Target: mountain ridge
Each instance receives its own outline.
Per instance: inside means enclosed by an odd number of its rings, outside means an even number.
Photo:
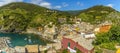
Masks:
[[[100,21],[104,19],[108,14],[115,11],[116,13],[117,11],[110,7],[102,6],[94,6],[87,9],[86,9],[79,11],[80,10],[76,11],[62,11],[50,9],[43,7],[33,4],[20,2],[14,2],[9,4],[8,4],[4,6],[0,7],[0,26],[1,30],[8,32],[19,32],[24,31],[29,28],[35,28],[41,26],[43,27],[48,24],[48,23],[53,22],[54,25],[61,25],[58,21],[59,18],[63,18],[67,19],[65,23],[74,22],[69,20],[71,19],[70,18],[74,19],[75,16],[77,16],[77,17],[82,19],[82,21],[93,23],[94,23],[100,20]],[[103,11],[103,13],[105,14],[103,14],[98,11],[102,11],[102,10],[106,10],[108,11]],[[93,13],[92,10],[95,10]],[[95,18],[99,18],[100,19],[95,19]],[[63,22],[62,24],[64,24]],[[101,7],[101,10],[100,9]],[[106,13],[107,12],[109,13]],[[101,16],[103,17],[100,17]]]

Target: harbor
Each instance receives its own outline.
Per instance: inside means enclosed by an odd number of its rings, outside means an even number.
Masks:
[[[0,37],[0,41],[1,39],[0,44],[0,49],[2,49],[8,47],[9,47],[7,43],[7,39],[8,41],[9,37]]]
[[[5,37],[7,37],[6,44],[7,42],[10,47],[20,46],[31,45],[36,44],[41,45],[45,45],[46,43],[38,37],[33,34],[24,34],[10,33],[0,33],[0,38]]]
[[[32,34],[17,34],[17,33],[16,34],[15,33],[0,33],[0,52],[4,52],[4,53],[15,53],[15,52],[18,52],[19,49],[18,48],[20,47],[24,47],[25,48],[26,45],[44,45],[47,44],[45,42],[39,39],[39,37],[36,37],[35,35]],[[24,48],[23,50],[25,50]],[[14,48],[17,48],[17,49]],[[18,49],[18,50],[17,49]]]

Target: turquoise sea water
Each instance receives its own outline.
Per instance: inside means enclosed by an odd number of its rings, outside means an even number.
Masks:
[[[39,37],[32,34],[24,34],[10,33],[0,33],[0,37],[10,37],[11,39],[10,40],[11,44],[10,42],[9,45],[10,47],[21,46],[29,45],[36,44],[41,45],[45,45],[45,42],[40,40]]]

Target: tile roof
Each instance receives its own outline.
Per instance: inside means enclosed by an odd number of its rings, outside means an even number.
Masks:
[[[65,36],[63,37],[68,38],[76,42],[78,42],[78,44],[89,50],[93,49],[94,47],[92,44],[93,39],[88,39],[90,40],[86,39],[80,35],[72,35],[70,36]]]

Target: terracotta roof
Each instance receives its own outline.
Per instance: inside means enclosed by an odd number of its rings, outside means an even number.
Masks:
[[[73,35],[69,36],[65,36],[63,37],[68,38],[76,42],[78,42],[78,44],[85,48],[89,50],[93,49],[95,47],[92,45],[92,41],[94,40],[90,39],[88,40],[83,37],[80,35]]]

